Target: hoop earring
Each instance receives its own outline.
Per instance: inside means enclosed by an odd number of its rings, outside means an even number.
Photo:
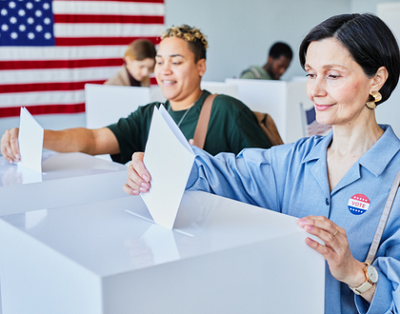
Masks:
[[[375,103],[381,100],[382,99],[382,95],[377,91],[372,91],[370,95],[370,97],[371,95],[374,99],[375,100],[366,102],[366,106],[370,109],[372,110],[376,108],[377,107]]]

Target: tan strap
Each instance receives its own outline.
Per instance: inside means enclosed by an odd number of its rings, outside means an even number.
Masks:
[[[199,117],[194,136],[193,141],[194,139],[193,145],[194,145],[202,149],[203,149],[207,133],[212,106],[214,100],[217,95],[218,94],[210,94],[206,99],[203,104]]]
[[[374,260],[377,251],[380,243],[381,238],[387,222],[392,206],[395,197],[400,183],[400,170],[396,176],[392,186],[382,214],[375,234],[368,253],[367,258],[365,262],[370,265]]]
[[[283,144],[283,141],[281,137],[274,121],[271,116],[265,113],[264,113],[253,111],[261,128],[268,138],[271,143],[272,146],[281,145]]]

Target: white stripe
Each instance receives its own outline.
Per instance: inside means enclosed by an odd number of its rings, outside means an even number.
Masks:
[[[63,82],[78,82],[92,80],[104,80],[108,79],[116,74],[120,68],[120,66],[115,66],[111,67],[87,68],[63,69],[55,69],[33,70],[8,70],[0,71],[0,84],[16,84],[37,83],[52,82],[50,83]]]
[[[53,1],[53,14],[88,14],[99,15],[103,14],[110,15],[149,15],[160,16],[164,15],[164,4],[160,3],[135,3],[129,2],[129,3],[110,1]]]
[[[58,91],[36,92],[18,93],[0,94],[0,101],[1,107],[15,107],[19,106],[40,105],[65,104],[76,104],[81,103],[85,101],[85,90],[79,90],[77,91]]]
[[[0,61],[27,60],[76,60],[83,59],[118,58],[122,58],[127,47],[126,45],[117,45],[115,46],[68,47],[0,47]]]
[[[100,24],[77,24],[59,23],[54,25],[54,35],[56,38],[71,37],[75,38],[90,37],[117,37],[156,36],[160,36],[165,29],[164,24],[108,24],[104,23]]]

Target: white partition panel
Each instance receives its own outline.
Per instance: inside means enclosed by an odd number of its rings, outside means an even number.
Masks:
[[[86,127],[91,129],[103,127],[116,122],[122,117],[126,117],[140,106],[145,105],[150,102],[150,88],[142,87],[113,86],[108,85],[85,84],[86,113]]]
[[[293,142],[303,137],[302,113],[300,103],[302,103],[304,109],[308,109],[313,106],[312,102],[308,99],[306,92],[306,81],[300,81],[289,82],[281,81],[255,80],[228,79],[225,81],[229,84],[236,84],[238,88],[238,98],[246,104],[252,110],[267,113],[273,118],[284,143],[288,143]]]
[[[202,81],[201,84],[201,88],[207,90],[211,93],[214,94],[214,93],[219,94],[223,94],[236,98],[238,98],[238,89],[236,84],[229,84],[222,82],[221,82]]]

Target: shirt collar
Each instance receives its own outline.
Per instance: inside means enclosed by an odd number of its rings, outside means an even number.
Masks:
[[[376,176],[380,176],[388,164],[400,149],[400,141],[394,133],[390,125],[381,125],[380,126],[384,131],[384,133],[378,140],[366,153],[362,155],[358,162]],[[326,158],[326,151],[332,140],[333,133],[331,132],[322,138],[310,151],[303,161],[304,163],[313,160],[318,160],[322,158]]]

